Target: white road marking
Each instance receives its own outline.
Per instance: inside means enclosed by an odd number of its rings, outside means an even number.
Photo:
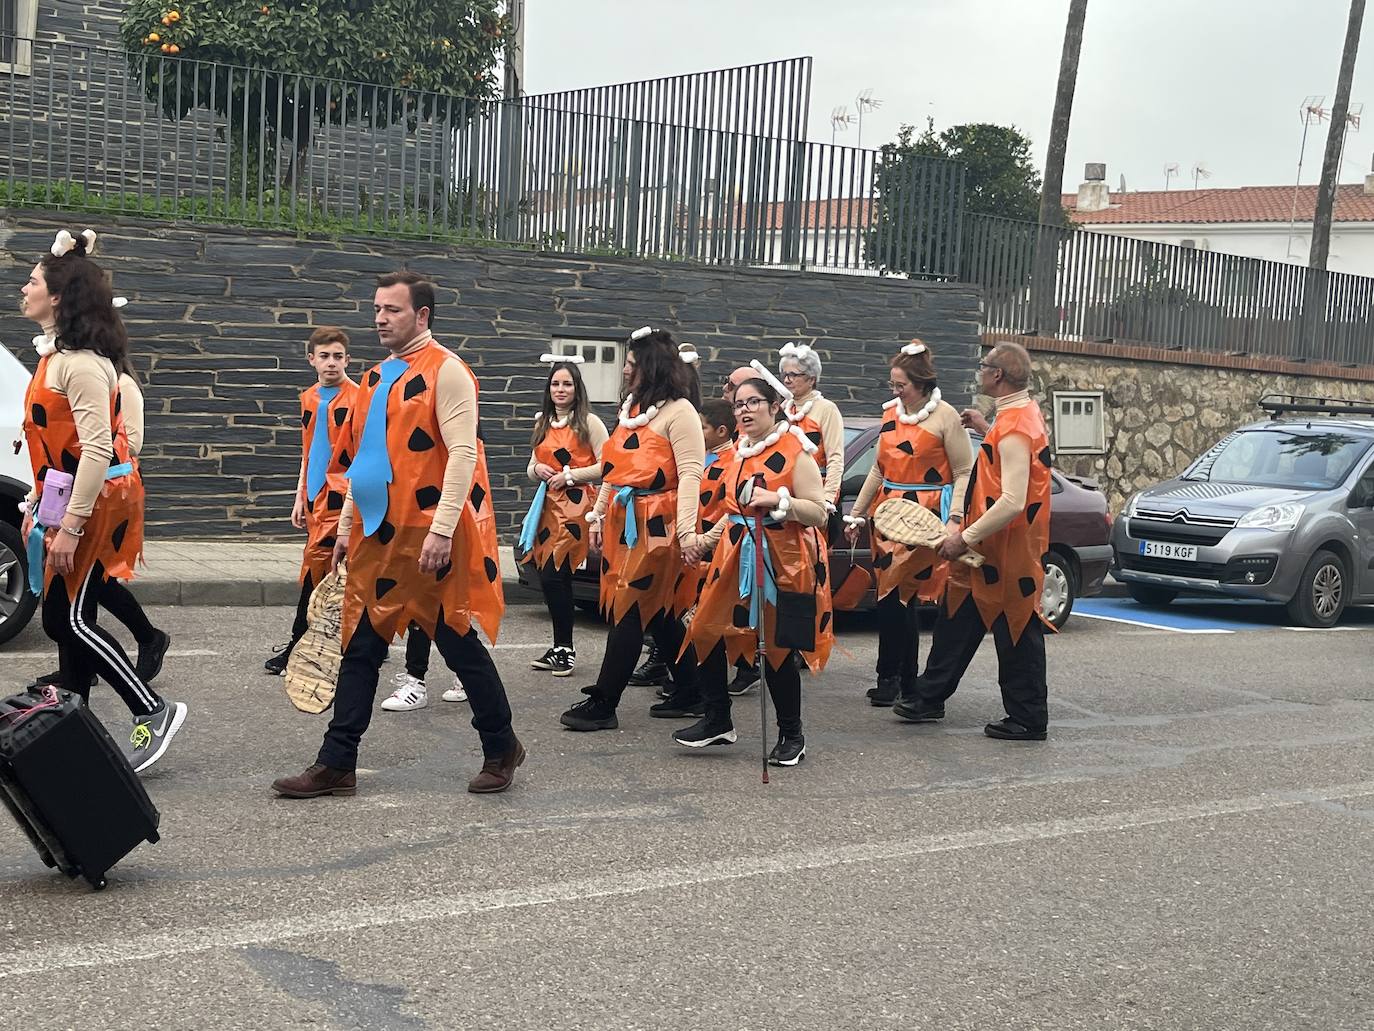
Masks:
[[[37,659],[57,659],[54,651],[25,652],[6,652],[0,651],[0,658],[5,660],[16,659],[30,660]],[[165,655],[169,658],[219,656],[219,652],[211,650],[199,649],[188,649],[184,650],[169,650]]]
[[[60,970],[106,966],[298,939],[328,940],[362,930],[429,923],[480,914],[652,892],[665,893],[695,887],[858,864],[885,864],[927,855],[1089,835],[1102,835],[1182,822],[1286,809],[1374,794],[1374,781],[1278,793],[893,840],[795,850],[771,856],[734,856],[696,864],[653,868],[543,884],[302,913],[251,921],[0,953],[0,979],[53,973]]]
[[[1236,631],[1224,629],[1200,628],[1177,628],[1160,624],[1114,616],[1079,611],[1073,614],[1082,618],[1096,619],[1140,627],[1155,630],[1160,630],[1175,633],[1198,635],[1215,635],[1232,634]]]

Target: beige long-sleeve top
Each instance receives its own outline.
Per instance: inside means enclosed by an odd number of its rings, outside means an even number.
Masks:
[[[791,505],[783,520],[796,522],[807,527],[820,527],[826,524],[829,515],[825,507],[826,495],[818,464],[809,454],[801,453],[795,460],[792,472],[792,484],[788,487],[791,494]],[[728,520],[722,518],[706,534],[698,535],[695,542],[705,547],[709,551],[715,548],[728,524]]]
[[[467,500],[476,466],[477,395],[474,381],[456,358],[446,360],[440,367],[434,389],[434,404],[442,441],[449,452],[439,498],[431,524],[431,532],[447,537],[452,536],[461,517],[462,509]],[[351,530],[353,507],[350,487],[340,518],[338,538],[347,537]],[[409,343],[395,356],[403,357],[425,345],[432,337],[426,332]]]
[[[704,437],[699,413],[688,399],[677,399],[660,406],[656,416],[647,424],[649,429],[667,439],[673,452],[678,478],[677,493],[676,535],[681,545],[686,546],[690,538],[695,536],[696,518],[705,453]],[[593,508],[597,515],[604,516],[610,503],[612,488],[604,482]],[[598,463],[594,480],[601,477],[601,468]]]
[[[965,495],[973,463],[973,454],[971,442],[958,413],[951,405],[941,401],[929,417],[921,423],[922,427],[940,438],[951,468],[953,487],[950,513],[962,513]],[[855,516],[866,516],[871,502],[881,488],[884,474],[876,460],[866,477],[852,509]]]
[[[45,386],[66,396],[75,421],[81,453],[67,510],[73,516],[89,517],[101,490],[114,453],[111,436],[111,396],[118,382],[118,377],[110,360],[90,350],[64,350],[53,353],[46,364]]]
[[[970,547],[1007,526],[1026,506],[1031,457],[1030,440],[1019,434],[1009,434],[998,441],[998,453],[1001,466],[1001,495],[981,517],[961,532],[964,540]],[[1005,409],[1025,407],[1033,403],[1025,390],[997,399],[996,406],[999,413]]]
[[[145,408],[144,399],[138,384],[131,375],[121,373],[118,377],[121,412],[124,421],[129,447],[133,457],[137,457],[141,452],[144,440],[144,416]]]
[[[837,406],[818,391],[814,390],[789,404],[787,409],[797,412],[809,402],[813,403],[808,415],[818,423],[822,437],[821,447],[816,457],[817,464],[825,468],[824,484],[826,501],[837,505],[843,479],[845,443],[843,418]]]
[[[592,465],[568,469],[575,483],[591,483],[599,479],[601,473],[600,458],[602,448],[609,436],[604,423],[595,415],[589,413],[587,418],[588,426],[588,443],[596,459]],[[527,467],[527,476],[536,483],[539,479],[535,471],[537,463],[533,451]],[[566,417],[568,412],[556,408],[557,417],[561,419]]]

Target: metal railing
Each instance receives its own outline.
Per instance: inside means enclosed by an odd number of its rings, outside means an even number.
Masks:
[[[1327,361],[1342,364],[1374,364],[1374,279],[1079,229],[1054,227],[980,215],[967,215],[958,279],[982,287],[986,331],[1143,343],[1170,348]]]
[[[933,256],[916,275],[953,276],[957,252],[921,244],[928,234],[957,232],[963,205],[962,165],[939,159],[917,159],[908,182],[876,194],[877,153],[788,139],[559,109],[533,100],[486,101],[379,85],[164,57],[41,41],[32,43],[32,75],[0,74],[0,203],[166,216],[192,220],[493,242],[555,250],[868,272],[884,267],[883,252],[899,245]]]

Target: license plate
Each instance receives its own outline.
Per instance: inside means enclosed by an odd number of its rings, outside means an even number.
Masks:
[[[1139,554],[1144,557],[1156,558],[1190,562],[1197,561],[1198,546],[1166,542],[1143,541],[1139,542]]]

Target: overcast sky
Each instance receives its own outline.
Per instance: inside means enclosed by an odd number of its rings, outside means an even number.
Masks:
[[[830,111],[869,87],[884,104],[865,118],[862,145],[872,148],[892,138],[900,124],[935,117],[938,128],[973,120],[1015,125],[1032,138],[1036,165],[1042,169],[1069,0],[527,0],[526,89],[530,94],[807,55],[814,57],[809,138],[830,142]],[[1213,175],[1200,186],[1285,185],[1294,181],[1302,132],[1298,109],[1309,94],[1333,96],[1349,5],[1347,0],[1089,0],[1064,181],[1067,191],[1076,188],[1086,161],[1106,161],[1112,191],[1124,173],[1129,189],[1162,189],[1166,163],[1181,166],[1172,188],[1192,185],[1190,170],[1200,161]],[[1374,27],[1373,13],[1367,20],[1351,100],[1368,102],[1369,121],[1348,139],[1341,180],[1361,182],[1374,150]],[[1309,131],[1302,182],[1318,180],[1326,124]],[[854,126],[836,142],[857,143]]]

